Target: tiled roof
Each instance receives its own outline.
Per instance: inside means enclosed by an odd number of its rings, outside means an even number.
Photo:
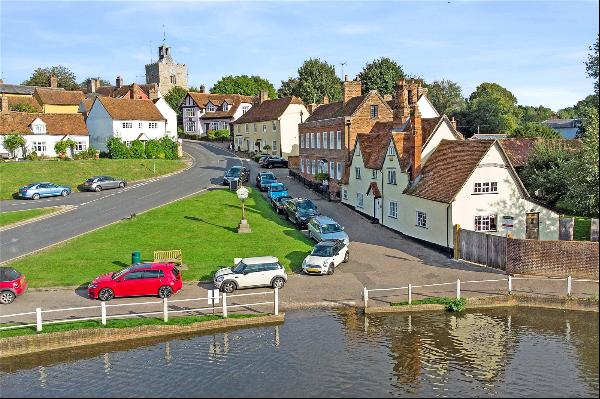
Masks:
[[[199,108],[205,108],[209,102],[219,108],[214,112],[204,112],[200,119],[215,119],[230,118],[234,116],[241,103],[254,103],[256,99],[255,97],[236,94],[216,94],[192,92],[188,92],[188,94],[193,100]],[[227,102],[230,106],[227,111],[222,111],[222,106],[223,102]]]
[[[556,139],[528,138],[508,138],[499,140],[498,140],[514,168],[526,166],[529,157],[537,144],[544,143],[574,150],[579,148],[582,142],[578,140]]]
[[[407,170],[409,166],[410,162],[409,158],[410,154],[410,134],[403,132],[395,132],[391,133],[391,129],[377,133],[363,134],[358,135],[364,166],[370,169],[381,169],[384,163],[390,141],[393,139],[398,157],[398,161],[402,170]]]
[[[152,100],[128,99],[117,99],[109,97],[97,97],[96,101],[99,101],[104,107],[112,118],[114,120],[131,120],[154,121],[163,121],[165,119]]]
[[[124,85],[119,88],[116,86],[100,86],[95,88],[95,93],[100,95],[103,96],[116,98],[120,98],[128,93],[132,88],[133,84],[129,85]],[[151,89],[156,88],[156,84],[135,84],[149,97]],[[95,94],[93,93],[87,93],[87,95]]]
[[[84,99],[84,95],[82,91],[70,91],[53,89],[45,88],[36,88],[35,93],[39,99],[42,104],[55,105],[79,105],[82,100]]]
[[[28,105],[34,108],[36,111],[41,112],[42,110],[41,106],[35,98],[30,96],[7,96],[8,101],[9,105],[9,109],[19,104],[23,104]]]
[[[37,86],[30,86],[10,84],[0,84],[0,94],[4,94],[27,95],[33,95],[33,94]]]
[[[414,184],[406,189],[407,194],[439,202],[451,203],[484,156],[494,144],[493,140],[468,141],[442,140],[424,165]]]
[[[80,114],[54,114],[30,113],[10,112],[9,114],[0,114],[0,134],[9,134],[13,133],[24,134],[32,134],[30,126],[33,121],[37,118],[41,119],[46,124],[47,134],[52,135],[64,135],[68,134],[77,135],[88,135],[88,131],[82,115]]]
[[[290,104],[304,104],[298,97],[292,96],[269,100],[266,100],[261,103],[257,103],[252,106],[252,108],[239,118],[237,119],[235,123],[250,123],[274,120],[280,117],[286,110]]]
[[[305,122],[312,122],[326,119],[330,119],[340,117],[349,116],[353,114],[361,103],[365,100],[366,95],[360,95],[352,98],[344,104],[342,100],[334,103],[324,104],[317,107]]]

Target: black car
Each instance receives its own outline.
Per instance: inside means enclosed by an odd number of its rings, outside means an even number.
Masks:
[[[223,178],[223,185],[229,185],[230,180],[238,179],[242,182],[248,182],[250,173],[248,169],[244,167],[240,166],[234,166],[228,170],[225,174]]]
[[[288,161],[280,157],[272,156],[265,158],[260,162],[261,167],[265,168],[282,167],[287,168],[288,166]]]
[[[286,212],[285,211],[285,205],[288,201],[292,200],[292,197],[288,196],[280,196],[271,201],[271,204],[278,214]]]
[[[287,219],[294,223],[297,227],[302,229],[306,228],[309,220],[313,217],[319,215],[316,205],[309,199],[296,198],[286,202],[285,207],[284,213]]]

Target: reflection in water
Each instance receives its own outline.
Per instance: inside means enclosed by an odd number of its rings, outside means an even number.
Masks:
[[[126,350],[113,344],[85,351],[73,350],[70,355],[19,358],[9,364],[0,362],[0,384],[3,396],[221,396],[561,396],[598,396],[598,314],[559,311],[506,308],[456,314],[447,312],[364,316],[354,310],[289,312],[284,325],[230,331],[209,335],[142,341]],[[169,378],[164,378],[165,366],[169,367]],[[132,385],[131,381],[145,381]]]

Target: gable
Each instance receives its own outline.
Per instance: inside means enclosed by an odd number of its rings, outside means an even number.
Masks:
[[[433,105],[427,97],[428,96],[422,95],[417,102],[420,111],[423,118],[428,118],[439,117],[440,115],[434,107]]]
[[[424,164],[435,149],[439,145],[442,140],[455,140],[462,139],[462,137],[456,135],[452,126],[447,118],[443,117],[427,138],[423,145],[421,159],[422,164]]]

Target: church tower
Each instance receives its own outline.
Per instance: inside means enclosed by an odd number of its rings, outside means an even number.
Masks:
[[[146,77],[146,83],[149,84],[154,83],[158,84],[159,89],[162,95],[166,95],[171,88],[175,86],[179,86],[185,89],[188,89],[187,80],[187,66],[184,64],[178,64],[172,59],[171,48],[163,39],[163,44],[158,48],[159,52],[159,58],[157,62],[145,65]]]

